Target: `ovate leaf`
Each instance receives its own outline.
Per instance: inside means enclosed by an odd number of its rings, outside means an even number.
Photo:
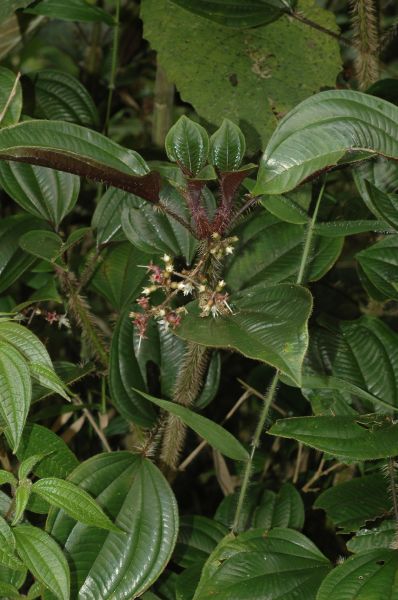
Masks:
[[[269,430],[269,434],[294,439],[324,452],[350,461],[373,460],[395,456],[398,452],[398,424],[393,423],[389,418],[363,415],[359,416],[329,416],[295,417],[277,421]]]
[[[189,427],[208,442],[213,447],[220,451],[224,455],[235,460],[239,460],[246,461],[249,456],[247,452],[236,438],[221,426],[179,404],[159,399],[143,392],[139,392],[145,398],[170,413],[177,416]]]
[[[125,535],[87,526],[72,519],[62,511],[52,509],[47,526],[62,547],[66,547],[72,575],[72,598],[82,597],[110,600],[116,598],[136,598],[149,588],[162,572],[172,553],[176,539],[178,527],[177,505],[170,487],[158,469],[150,461],[128,452],[116,452],[95,456],[79,466],[70,476],[71,483],[78,485],[96,499],[117,526],[126,531]]]
[[[183,115],[169,131],[166,137],[165,144],[166,152],[169,160],[176,162],[192,177],[196,177],[206,163],[209,150],[209,139],[206,130],[201,126]]]
[[[187,568],[207,559],[209,555],[220,541],[227,535],[228,530],[225,526],[218,522],[203,516],[189,516],[181,518],[179,533],[175,550],[173,556],[173,560],[182,567]]]
[[[245,154],[246,146],[244,135],[238,126],[228,119],[224,119],[220,127],[210,138],[210,162],[222,172],[226,172],[235,171],[239,168]]]
[[[268,530],[278,527],[282,527],[294,529],[302,529],[304,525],[305,514],[303,501],[299,493],[293,485],[285,482],[277,494],[270,490],[266,490],[263,494],[253,516],[252,526],[256,528],[262,528]]]
[[[15,322],[6,321],[0,323],[0,340],[7,342],[13,346],[24,356],[27,361],[46,366],[52,369],[52,363],[48,353],[45,347],[37,336],[36,336],[27,328]]]
[[[51,505],[64,510],[69,516],[86,525],[107,529],[107,530],[120,532],[119,528],[114,525],[94,499],[85,491],[72,483],[58,478],[53,477],[51,478],[43,478],[33,484],[32,488],[32,492],[37,494]]]
[[[289,191],[311,176],[335,166],[378,155],[394,159],[398,159],[398,142],[396,138],[396,125],[398,118],[398,107],[384,100],[359,92],[348,90],[333,90],[319,93],[305,100],[297,106],[281,121],[266,147],[261,163],[256,186],[254,190],[254,194],[279,194]]]
[[[14,530],[18,553],[25,564],[35,577],[60,600],[69,600],[70,577],[68,564],[61,550],[54,540],[44,531],[30,525],[18,525]]]
[[[260,360],[280,369],[296,381],[300,381],[302,363],[308,342],[307,323],[312,308],[312,297],[306,289],[295,285],[282,284],[274,286],[258,285],[231,296],[230,303],[233,313],[215,317],[200,317],[197,303],[188,304],[188,315],[184,317],[181,324],[176,330],[177,335],[196,343],[215,347],[232,348],[253,359]]]
[[[386,238],[358,253],[356,257],[360,266],[360,275],[363,283],[370,296],[380,301],[392,299],[398,299],[398,262],[396,258],[398,245],[398,236],[394,235]]]

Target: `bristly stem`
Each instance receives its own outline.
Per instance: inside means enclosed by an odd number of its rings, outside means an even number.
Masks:
[[[279,380],[279,369],[275,373],[268,390],[264,397],[263,407],[259,419],[252,441],[250,456],[246,464],[236,510],[232,527],[232,532],[237,533],[240,528],[241,515],[248,489],[252,470],[254,455],[260,443],[260,439],[264,429],[265,424],[268,414],[276,393]]]
[[[318,212],[325,188],[326,182],[326,178],[325,178],[318,196],[312,217],[308,224],[305,237],[305,241],[299,271],[296,282],[299,285],[303,284],[306,272],[307,267],[307,263],[309,256],[311,248],[312,242],[313,237],[314,227],[316,223]]]
[[[104,125],[103,132],[106,136],[108,133],[109,123],[111,112],[112,103],[116,77],[117,64],[119,45],[120,23],[120,0],[116,0],[115,4],[116,8],[114,19],[114,31],[112,49],[112,57],[110,77],[108,88],[108,94],[106,112],[105,120]]]
[[[366,90],[373,83],[379,79],[380,66],[379,57],[380,50],[379,35],[379,25],[378,8],[376,0],[350,0],[352,20],[353,35],[356,49],[355,66],[356,75],[359,89]]]
[[[390,486],[391,494],[393,502],[394,516],[396,522],[398,523],[398,502],[396,485],[395,472],[395,468],[394,459],[391,457],[389,457],[388,462],[388,470],[390,481]]]

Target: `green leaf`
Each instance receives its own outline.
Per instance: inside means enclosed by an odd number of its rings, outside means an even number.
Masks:
[[[97,232],[96,236],[97,246],[101,246],[112,241],[126,240],[122,230],[121,216],[124,208],[135,202],[134,196],[112,187],[107,189],[99,201],[94,212],[92,219],[92,226]]]
[[[209,151],[209,139],[206,130],[197,123],[183,115],[168,132],[165,142],[165,150],[170,161],[177,162],[191,177],[197,175],[206,164]]]
[[[58,227],[62,220],[73,208],[77,200],[80,188],[80,180],[77,176],[52,170],[44,167],[11,162],[0,162],[0,184],[9,196],[28,212],[33,215],[46,220]]]
[[[240,128],[228,119],[224,119],[220,127],[210,138],[210,162],[222,172],[228,172],[238,170],[245,154],[246,148],[246,144],[244,136]]]
[[[361,178],[360,173],[354,172],[354,178],[357,188],[369,210],[379,219],[383,219],[388,224],[396,231],[398,230],[398,194],[390,194],[375,186],[371,181]]]
[[[347,547],[350,552],[356,553],[379,548],[391,548],[396,536],[396,522],[393,520],[385,520],[378,525],[370,529],[368,528],[360,529],[347,543]]]
[[[32,377],[43,387],[54,392],[62,397],[67,400],[70,400],[70,396],[68,395],[68,391],[65,385],[54,370],[45,365],[33,363],[30,363],[29,366],[30,372]]]
[[[30,480],[27,480],[20,482],[16,490],[15,497],[15,509],[13,518],[12,523],[13,526],[17,525],[23,519],[24,513],[28,503],[30,496],[32,488],[32,484]]]
[[[0,393],[1,397],[0,408],[0,415],[2,420],[7,427],[6,433],[14,453],[17,451],[30,406],[32,393],[29,367],[26,361],[14,347],[8,344],[0,343]],[[1,323],[0,328],[0,338],[1,336]]]
[[[246,356],[270,364],[290,376],[295,382],[300,382],[302,364],[308,343],[307,323],[312,307],[312,299],[308,290],[299,286],[284,284],[274,286],[258,285],[231,296],[230,303],[234,314],[216,317],[199,317],[197,303],[188,304],[188,315],[184,317],[176,332],[181,337],[203,345],[237,350]]]
[[[120,310],[132,301],[140,296],[142,287],[147,278],[147,273],[145,268],[140,268],[140,266],[149,264],[151,256],[142,252],[127,242],[123,242],[111,246],[105,255],[94,275],[89,285],[107,299],[113,308]]]
[[[16,214],[2,219],[0,225],[0,293],[4,291],[10,286],[35,262],[35,258],[30,255],[25,253],[19,246],[19,239],[23,234],[44,224],[35,218],[28,215]]]
[[[68,21],[95,22],[102,22],[112,26],[115,22],[110,15],[100,8],[88,3],[84,0],[42,0],[33,8],[25,9],[25,13],[40,15]]]
[[[267,537],[263,537],[263,530],[257,530],[241,535],[234,539],[226,536],[209,558],[203,570],[201,579],[193,600],[206,600],[210,597],[215,600],[230,600],[235,597],[241,600],[252,600],[256,598],[280,598],[284,600],[293,600],[300,598],[307,600],[315,600],[317,590],[321,582],[330,569],[329,562],[310,540],[300,533],[292,530],[277,528],[269,532]]]
[[[281,121],[269,142],[263,155],[254,194],[281,194],[294,188],[309,177],[335,166],[378,155],[398,159],[398,144],[395,133],[396,123],[398,119],[398,107],[384,100],[360,92],[348,90],[331,90],[314,95],[298,105]]]
[[[334,525],[340,529],[343,534],[358,530],[363,525],[387,514],[392,510],[392,503],[386,479],[381,473],[354,478],[324,491],[319,495],[314,504],[314,508],[319,508],[324,510],[329,518],[333,521]]]
[[[104,136],[92,130],[70,123],[59,121],[31,120],[16,125],[0,129],[0,159],[31,163],[54,168],[58,170],[76,174],[132,192],[145,199],[154,202],[158,200],[160,181],[158,173],[149,173],[147,165],[137,153],[125,149]]]
[[[266,196],[262,198],[261,203],[268,211],[282,221],[294,224],[299,224],[299,225],[308,223],[309,219],[306,211],[291,198],[288,196]]]
[[[128,452],[115,452],[95,456],[79,466],[68,479],[92,495],[117,525],[125,531],[126,536],[77,523],[62,511],[51,510],[47,527],[63,547],[67,547],[67,554],[70,561],[72,586],[71,597],[99,598],[106,600],[113,598],[134,598],[140,596],[157,579],[169,560],[175,544],[178,527],[177,505],[170,487],[160,472],[150,461]]]
[[[314,232],[319,235],[327,237],[341,237],[358,234],[366,232],[387,233],[392,232],[384,221],[360,220],[355,221],[337,221],[318,223],[314,226]]]
[[[0,67],[0,127],[3,127],[17,123],[20,117],[22,109],[22,89],[19,81],[17,84],[13,97],[9,100],[14,89],[16,78],[16,74],[9,70],[3,67]]]
[[[298,103],[325,86],[335,86],[336,77],[341,68],[339,45],[331,36],[319,35],[318,31],[285,15],[273,23],[250,30],[229,30],[223,25],[190,13],[174,3],[166,0],[144,0],[141,4],[141,16],[144,22],[144,34],[158,54],[158,58],[170,81],[174,82],[184,101],[189,102],[203,119],[219,127],[224,117],[241,126],[250,150],[255,151],[264,147],[282,115]],[[312,0],[301,0],[296,7],[307,17],[323,27],[337,31],[333,14],[317,7]],[[239,10],[249,5],[247,1],[234,3]],[[269,14],[269,6],[264,3],[263,18]],[[204,3],[191,0],[200,11]]]
[[[23,3],[23,6],[27,4],[29,0],[6,0],[0,4],[0,58],[2,61],[7,54],[21,42],[21,33],[17,16],[13,13],[17,4]]]
[[[127,309],[120,317],[117,323],[113,334],[110,353],[109,372],[109,385],[112,402],[123,417],[128,421],[132,421],[141,427],[150,427],[154,422],[156,414],[150,402],[146,401],[139,393],[135,392],[133,388],[145,389],[145,383],[136,357],[134,353],[134,327]]]
[[[19,240],[20,246],[24,251],[52,264],[56,264],[61,268],[66,269],[66,268],[59,259],[59,257],[62,251],[62,238],[54,232],[43,230],[33,230],[23,235]]]
[[[53,477],[41,479],[33,484],[32,488],[32,492],[38,495],[51,505],[64,510],[70,516],[81,523],[121,533],[120,529],[114,525],[94,499],[85,491],[72,483],[58,478]]]
[[[316,600],[354,600],[354,598],[373,599],[394,598],[398,592],[398,553],[394,550],[376,549],[353,556],[333,570],[324,580],[319,590]]]
[[[16,539],[17,551],[24,563],[37,579],[47,588],[60,600],[69,600],[70,577],[68,564],[61,550],[54,540],[44,531],[30,525],[20,525],[14,528],[14,534]]]
[[[397,234],[386,238],[356,254],[356,258],[360,267],[360,276],[365,288],[371,297],[381,301],[392,299],[398,300],[398,262],[397,258],[398,238]]]
[[[20,481],[28,477],[31,472],[38,463],[44,459],[47,453],[33,455],[29,457],[21,462],[18,471],[18,477]]]
[[[390,418],[361,415],[356,416],[327,416],[295,417],[277,421],[271,428],[268,433],[282,437],[291,438],[329,454],[340,457],[344,460],[354,461],[373,460],[395,456],[398,452],[398,424],[393,423]]]
[[[99,123],[99,118],[97,109],[93,101],[86,88],[82,85],[78,79],[66,72],[49,69],[43,69],[35,73],[29,75],[34,85],[35,105],[35,116],[52,120],[58,120],[71,122],[88,127],[96,128]]]
[[[0,582],[0,592],[1,596],[6,598],[9,599],[18,599],[18,600],[23,598],[23,596],[19,594],[18,589],[14,586],[8,583],[1,581]]]
[[[198,247],[198,243],[188,230],[174,219],[163,213],[154,210],[152,206],[141,202],[138,207],[134,207],[125,205],[121,215],[121,222],[124,234],[131,243],[144,252],[152,254],[168,254],[172,256],[184,256],[186,264],[190,264]],[[190,216],[184,200],[179,192],[170,185],[164,184],[160,194],[161,201],[181,218],[188,222],[190,221]]]
[[[79,463],[76,457],[61,438],[49,429],[40,425],[27,423],[24,430],[17,454],[18,459],[22,462],[32,456],[45,452],[47,456],[33,467],[33,471],[36,476],[41,477],[66,477]]]
[[[288,281],[295,283],[299,270],[305,234],[305,228],[301,225],[282,222],[266,212],[262,211],[247,218],[244,223],[234,230],[239,240],[236,246],[233,258],[227,263],[224,277],[230,287],[235,290],[265,282],[272,284]],[[307,279],[313,281],[320,279],[333,265],[340,255],[343,245],[343,239],[330,239],[323,237],[314,236],[311,257],[309,261]]]
[[[23,571],[25,567],[21,561],[15,556],[12,548],[2,542],[2,545],[0,549],[0,565],[10,569],[19,571]],[[1,593],[1,587],[0,589],[0,595]]]
[[[236,438],[221,426],[206,418],[178,404],[156,398],[144,392],[136,390],[145,398],[168,412],[179,417],[183,422],[204,439],[213,447],[226,456],[235,460],[239,460],[246,461],[249,457],[247,452]]]
[[[16,479],[12,473],[3,469],[0,469],[0,485],[9,484],[13,486],[14,486],[18,483]]]
[[[2,541],[13,550],[15,550],[15,539],[13,535],[11,527],[9,525],[5,519],[1,516],[0,517],[0,540],[2,537]]]
[[[205,0],[199,3],[194,0],[172,0],[172,2],[193,13],[227,27],[240,28],[255,27],[269,23],[277,19],[292,8],[294,3],[290,2],[285,4],[279,0],[252,0],[249,2],[242,3],[235,0]]]
[[[45,347],[37,336],[36,336],[26,327],[14,322],[6,321],[0,323],[0,340],[4,341],[11,345],[22,354],[27,361],[52,368],[52,363],[48,353]]]
[[[189,516],[181,518],[177,542],[173,556],[173,561],[183,568],[187,568],[207,559],[209,555],[220,541],[227,535],[228,531],[227,527],[216,521],[203,516]]]
[[[260,528],[268,530],[278,527],[294,529],[303,529],[305,517],[304,508],[304,503],[299,493],[293,485],[285,482],[277,494],[267,489],[263,494],[259,504],[254,512],[252,524],[253,528]]]

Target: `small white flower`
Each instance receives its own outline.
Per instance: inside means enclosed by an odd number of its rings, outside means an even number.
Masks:
[[[150,288],[146,287],[145,286],[142,290],[142,294],[147,296],[150,295],[151,291]]]
[[[60,328],[63,326],[67,328],[67,329],[71,329],[71,327],[70,320],[68,319],[66,314],[64,314],[59,316],[58,325],[59,329]]]
[[[234,250],[233,246],[229,245],[227,247],[226,245],[225,252],[228,256],[229,255],[233,254]]]
[[[168,254],[164,254],[162,258],[165,263],[167,263],[171,262],[171,258]]]

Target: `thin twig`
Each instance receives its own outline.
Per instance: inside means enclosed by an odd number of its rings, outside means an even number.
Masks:
[[[2,112],[0,114],[0,123],[2,122],[15,96],[17,91],[17,87],[21,76],[21,72],[18,72],[15,79],[14,83]]]
[[[91,412],[87,408],[83,408],[83,412],[86,417],[92,426],[95,432],[101,441],[104,448],[107,452],[112,452],[112,448],[111,448],[107,439],[104,433],[100,428]],[[73,403],[79,406],[83,404],[79,397],[75,396],[71,399]]]
[[[328,468],[323,471],[323,467],[326,461],[322,458],[319,465],[317,470],[315,473],[302,488],[301,488],[303,492],[308,492],[311,490],[311,486],[319,479],[326,476],[335,470],[345,465],[339,462],[334,464]]]
[[[297,483],[299,476],[301,463],[303,448],[303,444],[304,443],[300,442],[298,444],[298,448],[296,461],[295,466],[293,478],[292,482],[295,484]]]
[[[237,380],[248,392],[249,390],[251,394],[255,396],[261,400],[263,400],[263,394],[259,391],[252,387],[248,384],[239,378],[237,378]],[[278,406],[274,403],[271,405],[274,410],[280,414],[285,417],[287,416],[287,412]]]

